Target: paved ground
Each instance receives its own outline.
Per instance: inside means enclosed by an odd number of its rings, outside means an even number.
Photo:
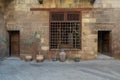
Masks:
[[[113,59],[114,58],[100,53],[99,52],[97,59],[102,60],[102,59],[107,60]]]
[[[72,62],[73,61],[68,61],[61,63],[63,62],[50,62],[46,61],[42,63],[37,63],[33,61],[34,62],[25,62],[19,59],[15,58],[11,58],[4,61],[0,62],[0,80],[120,80],[120,61],[116,60],[98,60],[86,61],[82,61],[78,63]]]

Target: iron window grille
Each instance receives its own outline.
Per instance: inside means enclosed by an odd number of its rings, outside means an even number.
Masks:
[[[55,48],[55,50],[58,49],[81,49],[81,15],[80,17],[81,13],[79,12],[51,12],[50,17],[50,49],[54,50]]]

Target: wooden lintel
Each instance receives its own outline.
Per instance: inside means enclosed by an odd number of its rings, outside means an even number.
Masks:
[[[93,9],[91,8],[30,8],[30,11],[85,11],[83,10],[87,11],[86,10],[88,11]]]

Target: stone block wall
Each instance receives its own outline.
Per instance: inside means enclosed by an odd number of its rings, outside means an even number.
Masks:
[[[97,49],[98,42],[97,43],[98,39],[98,31],[110,31],[110,35],[111,39],[110,44],[111,50],[110,52],[111,56],[115,57],[116,58],[120,58],[120,49],[119,51],[120,47],[119,45],[120,41],[120,39],[119,35],[120,37],[119,33],[120,29],[119,22],[119,17],[120,9],[118,8],[99,8],[101,9],[96,8],[92,10],[91,13],[91,17],[94,19],[90,21],[94,21],[92,23],[88,23],[88,28],[90,29],[85,31],[90,31],[92,36],[90,38],[92,38],[91,40],[94,40],[94,42],[91,42],[89,41],[90,39],[86,39],[88,43],[86,44],[89,44],[89,42],[92,43],[89,45],[93,45],[95,44],[96,46],[96,47],[94,46],[93,49],[96,49],[95,51],[99,51]],[[86,35],[89,36],[90,36],[90,32],[89,34]],[[93,36],[94,36],[93,39],[92,37]],[[91,50],[93,51],[95,50]],[[84,37],[85,39],[85,36]]]
[[[111,49],[112,56],[116,58],[120,58],[120,49],[119,51],[120,47],[119,45],[120,41],[120,36],[119,38],[120,34],[119,36],[120,27],[119,23],[120,19],[119,21],[120,8],[119,10],[120,6],[119,4],[120,2],[119,0],[96,0],[95,4],[94,5],[95,10],[94,8],[95,13],[94,17],[96,18],[96,22],[95,25],[96,23],[95,29],[98,30],[107,30],[111,31],[111,39],[112,37],[111,43],[111,47],[112,51]],[[99,23],[99,27],[98,25]]]
[[[97,33],[94,29],[93,31],[94,23],[96,23],[96,19],[92,16],[92,11],[91,10],[89,11],[83,11],[82,14],[82,48],[83,56],[84,56],[88,59],[93,59],[97,57]]]
[[[38,32],[40,35],[41,41],[39,45],[39,50],[46,55],[47,58],[51,58],[56,52],[57,51],[53,51],[49,50],[49,11],[30,11],[30,8],[83,8],[83,6],[84,4],[84,7],[89,8],[91,7],[91,4],[87,2],[89,0],[86,0],[86,3],[82,4],[79,1],[75,2],[72,0],[69,3],[69,0],[63,0],[61,3],[60,0],[44,0],[44,4],[40,4],[36,1],[38,0],[15,0],[12,2],[8,4],[6,11],[5,16],[7,31],[15,30],[19,30],[20,32],[20,53],[21,55],[26,54],[35,54],[36,47],[35,45],[31,45],[33,46],[27,44],[31,38],[33,33],[36,32]],[[92,59],[96,57],[97,50],[96,45],[97,47],[96,43],[94,43],[96,40],[96,35],[91,33],[93,32],[92,31],[90,27],[89,27],[91,23],[92,23],[96,20],[94,18],[90,17],[90,14],[88,10],[87,12],[83,12],[82,21],[83,21],[82,24],[83,25],[82,28],[82,49],[78,51],[66,51],[68,58],[73,58],[77,53],[82,56],[82,59]],[[92,46],[88,46],[88,44],[90,45]],[[86,4],[88,5],[85,5]]]
[[[7,32],[6,31],[4,17],[3,13],[0,9],[0,57],[2,57],[8,55],[7,52],[8,54],[8,45],[7,42],[8,44],[6,34]]]
[[[56,52],[57,51],[53,51],[49,50],[49,11],[30,11],[30,8],[83,8],[83,6],[84,5],[79,2],[81,0],[70,0],[70,2],[67,0],[62,0],[62,2],[59,1],[61,0],[44,0],[44,4],[40,4],[36,1],[38,0],[15,0],[8,4],[6,8],[4,18],[6,22],[6,27],[2,27],[7,29],[7,31],[15,30],[19,30],[20,32],[20,53],[21,55],[26,54],[35,54],[36,47],[35,45],[31,45],[33,46],[27,44],[31,39],[34,32],[38,32],[40,35],[40,39],[39,50],[46,55],[47,58],[51,58]],[[114,56],[118,56],[120,53],[119,48],[120,50],[120,47],[118,43],[120,43],[119,33],[120,29],[119,24],[119,15],[120,11],[119,9],[105,8],[102,7],[101,6],[97,7],[100,4],[98,3],[102,4],[102,2],[96,2],[94,6],[96,7],[95,8],[91,10],[83,10],[82,13],[82,36],[81,38],[82,42],[82,49],[76,52],[77,51],[66,51],[68,58],[72,58],[77,54],[75,53],[79,53],[80,56],[81,54],[82,59],[93,59],[97,57],[98,50],[97,45],[98,47],[98,31],[101,30],[110,30],[112,35],[112,52]],[[90,8],[92,7],[90,3],[86,2],[85,4],[87,4],[84,8]],[[78,1],[76,2],[73,1]],[[117,14],[115,15],[112,14]],[[95,6],[96,4],[97,6]]]
[[[39,33],[40,35],[40,40],[41,38],[40,42],[41,40],[39,47],[40,45],[40,50],[48,50],[49,48],[48,49],[49,43],[49,13],[46,11],[29,12],[19,11],[17,12],[17,10],[14,15],[15,21],[8,21],[7,25],[7,29],[8,31],[15,30],[19,30],[20,32],[20,53],[23,54],[31,54],[35,53],[34,51],[35,47],[34,49],[35,46],[30,46],[32,45],[27,44],[31,39],[35,32]]]

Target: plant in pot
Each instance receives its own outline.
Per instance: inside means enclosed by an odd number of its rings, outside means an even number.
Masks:
[[[75,63],[76,62],[79,62],[80,61],[80,57],[81,57],[78,52],[77,44],[77,40],[79,37],[79,32],[75,29],[73,29],[73,33],[72,31],[74,42],[76,44],[74,44],[76,52],[76,54],[74,58]]]
[[[26,54],[26,56],[25,54],[23,58],[21,55],[21,59],[25,59],[25,61],[32,61],[33,60],[33,56],[29,54]],[[26,47],[30,46],[28,47],[32,46],[33,42],[32,40],[29,40],[25,43],[29,46]],[[26,53],[26,52],[25,51],[25,53]]]
[[[52,59],[51,57],[52,61],[57,61],[58,60],[57,55],[57,50],[52,57]]]
[[[76,62],[80,62],[81,57],[82,56],[78,54],[78,50],[74,58],[75,63]]]
[[[80,62],[80,57],[75,57],[74,60],[76,62]]]
[[[30,47],[31,45],[33,49],[33,54],[31,55],[27,55],[26,54],[25,59],[27,59],[27,61],[29,61],[33,59],[35,59],[36,62],[42,62],[44,60],[44,56],[40,53],[40,36],[38,32],[33,32],[35,33],[32,33],[30,38],[27,42],[27,43]]]
[[[35,58],[36,62],[43,62],[44,60],[44,56],[41,54],[40,49],[41,42],[40,39],[40,34],[38,32],[34,32],[33,36],[34,40],[34,45],[37,47],[34,47],[35,53]]]
[[[35,60],[36,58],[36,62],[43,62],[45,58],[44,57],[41,53],[40,55],[40,51],[38,55],[37,53]]]
[[[58,34],[59,34],[58,38],[57,42],[58,40],[57,44],[58,42],[57,46],[56,50],[57,49],[54,55],[53,57],[52,55],[52,61],[57,61],[58,60],[57,56],[59,48],[60,50],[61,38],[61,29],[58,28]]]

